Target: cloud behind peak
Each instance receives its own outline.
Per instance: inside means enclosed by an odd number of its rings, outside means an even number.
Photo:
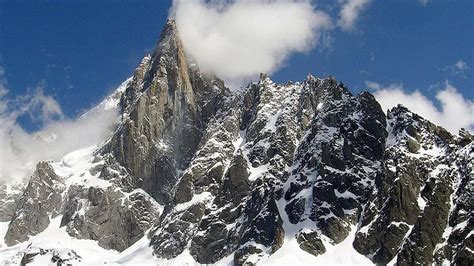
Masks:
[[[450,82],[446,81],[444,88],[437,89],[436,96],[437,103],[432,101],[418,90],[408,92],[404,89],[402,84],[392,84],[387,86],[383,86],[375,82],[367,81],[366,87],[374,90],[374,95],[381,105],[384,111],[401,104],[416,113],[436,124],[445,128],[454,134],[457,134],[459,129],[464,128],[474,133],[474,102],[470,99],[463,96]]]
[[[309,51],[316,46],[321,33],[331,27],[331,18],[324,12],[316,9],[306,1],[268,1],[260,0],[254,1],[242,0],[228,1],[174,0],[171,15],[175,20],[186,50],[203,72],[215,74],[230,82],[246,81],[256,76],[261,72],[271,73],[277,70],[292,53]]]

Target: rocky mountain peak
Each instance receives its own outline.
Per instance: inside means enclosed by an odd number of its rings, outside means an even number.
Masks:
[[[28,240],[32,236],[36,235],[48,227],[51,218],[58,216],[61,210],[62,202],[62,194],[65,189],[64,180],[56,174],[50,163],[46,162],[39,162],[34,173],[30,179],[21,197],[18,201],[14,214],[10,221],[10,225],[5,236],[5,243],[11,245]]]
[[[448,146],[454,142],[454,137],[445,129],[432,123],[420,116],[412,112],[402,105],[397,106],[388,111],[387,115],[387,119],[392,130],[393,136],[395,138],[399,138],[406,139],[408,147],[412,152],[416,152],[421,148],[426,148],[435,145],[444,146]]]
[[[191,67],[187,58],[174,21],[169,20],[163,31],[159,42],[152,55],[145,57],[142,61],[121,100],[123,108],[126,112],[123,121],[104,151],[105,154],[111,153],[113,158],[117,163],[126,167],[130,175],[117,182],[132,187],[138,186],[143,188],[162,204],[172,199],[172,189],[178,177],[178,172],[186,168],[199,144],[203,132],[209,119],[217,110],[217,99],[223,96],[225,88],[220,80],[200,74],[197,68]]]
[[[52,261],[86,261],[87,257],[71,246],[63,249],[24,244],[47,231],[61,230],[73,244],[76,239],[96,240],[97,247],[124,252],[116,263],[133,261],[134,256],[148,258],[154,263],[182,263],[182,258],[204,264],[232,262],[236,265],[254,264],[284,257],[300,258],[306,263],[327,261],[335,251],[355,257],[362,263],[387,264],[391,262],[403,265],[439,263],[472,264],[473,222],[470,206],[474,153],[471,133],[464,132],[458,138],[402,106],[395,107],[385,114],[373,95],[367,92],[353,95],[344,84],[331,77],[319,78],[309,75],[304,81],[284,84],[275,83],[264,73],[259,80],[238,91],[230,91],[219,78],[204,74],[187,58],[174,21],[168,21],[152,54],[145,56],[131,78],[121,89],[120,106],[122,117],[109,140],[96,147],[82,149],[67,155],[59,163],[41,162],[21,193],[10,196],[7,188],[0,187],[0,195],[6,194],[5,207],[0,209],[0,219],[10,221],[4,242],[19,249],[9,262],[31,261],[37,256],[50,256]]]
[[[159,43],[166,39],[170,38],[173,39],[178,37],[178,32],[175,20],[173,19],[168,19],[160,35],[159,39]]]

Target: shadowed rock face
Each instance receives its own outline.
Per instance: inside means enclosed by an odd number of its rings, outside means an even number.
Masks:
[[[190,244],[190,254],[200,263],[213,263],[234,253],[235,264],[250,263],[256,258],[270,255],[280,248],[285,238],[284,220],[303,250],[315,255],[325,253],[325,248],[321,238],[321,232],[335,243],[341,242],[350,230],[350,225],[354,224],[372,190],[383,159],[385,138],[387,134],[385,116],[371,94],[352,96],[344,86],[333,79],[317,79],[310,77],[302,83],[287,85],[276,84],[263,75],[258,83],[251,85],[242,93],[237,93],[226,101],[206,130],[198,151],[176,186],[174,208],[150,234],[155,253],[158,257],[171,258],[179,254]],[[316,225],[320,228],[319,232],[312,231]]]
[[[330,77],[321,79],[310,76],[300,83],[276,84],[263,74],[258,81],[236,91],[229,91],[218,78],[204,75],[185,53],[174,22],[169,21],[153,54],[144,58],[121,96],[120,105],[122,118],[112,137],[95,151],[89,174],[105,183],[101,185],[78,183],[65,187],[63,179],[57,176],[49,165],[41,163],[17,204],[7,235],[11,244],[23,241],[47,227],[50,217],[62,215],[61,224],[72,237],[97,240],[100,246],[121,251],[132,245],[149,230],[148,237],[155,256],[171,260],[186,251],[199,263],[215,263],[230,256],[236,265],[257,263],[280,249],[288,238],[294,240],[302,250],[317,257],[330,247],[345,240],[351,231],[355,229],[354,249],[377,264],[423,264],[447,262],[472,265],[473,235],[471,199],[473,150],[472,137],[466,130],[457,137],[399,105],[385,114],[373,96],[366,92],[354,95],[341,83]]]

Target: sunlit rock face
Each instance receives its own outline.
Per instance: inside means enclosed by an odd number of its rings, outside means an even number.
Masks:
[[[353,95],[346,86],[332,77],[316,78],[310,75],[302,82],[277,84],[264,74],[255,82],[238,90],[229,90],[219,78],[202,73],[185,52],[174,22],[169,20],[153,53],[145,57],[118,95],[121,118],[111,137],[99,146],[77,151],[54,163],[41,163],[25,188],[10,190],[0,187],[0,195],[5,195],[0,211],[0,219],[11,222],[5,240],[8,245],[22,243],[50,226],[50,220],[60,216],[59,226],[74,238],[95,240],[101,248],[123,251],[141,239],[148,243],[155,257],[173,261],[184,254],[198,263],[232,262],[237,265],[264,262],[278,252],[298,251],[316,260],[336,247],[350,240],[349,248],[375,264],[397,263],[402,265],[440,263],[473,264],[473,222],[471,206],[473,147],[471,134],[464,130],[456,137],[400,105],[384,114],[375,98],[368,92]],[[62,260],[80,260],[82,256],[71,251]],[[56,254],[54,249],[44,249],[46,254]]]
[[[12,217],[7,231],[5,237],[5,244],[11,245],[28,240],[30,236],[36,235],[47,228],[50,222],[50,218],[58,216],[61,210],[62,200],[62,194],[65,189],[64,181],[54,171],[51,165],[46,162],[39,162],[34,173],[23,192],[16,205],[16,209]]]
[[[105,149],[106,152],[110,152],[119,164],[127,169],[131,176],[129,180],[123,181],[132,188],[141,187],[160,203],[165,204],[171,201],[171,191],[179,177],[179,173],[186,169],[197,149],[209,121],[214,115],[218,108],[218,104],[226,92],[222,81],[202,76],[195,66],[189,64],[174,22],[170,21],[166,26],[159,42],[153,54],[143,59],[121,100],[121,106],[124,118],[118,130]]]

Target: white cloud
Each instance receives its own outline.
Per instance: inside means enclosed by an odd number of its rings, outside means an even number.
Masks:
[[[374,90],[378,90],[382,89],[382,85],[381,85],[378,83],[371,81],[366,81],[365,84],[368,89]],[[391,84],[390,87],[392,88],[396,88],[400,85]]]
[[[338,25],[344,30],[349,31],[353,29],[355,24],[357,21],[362,11],[368,6],[371,1],[372,0],[345,0],[343,3],[339,16]]]
[[[374,82],[367,81],[366,86],[371,89],[375,90],[374,95],[385,111],[400,104],[402,104],[413,112],[418,114],[436,124],[445,128],[455,135],[461,127],[473,132],[474,130],[474,101],[464,98],[453,85],[446,81],[444,88],[438,90],[436,94],[436,98],[442,108],[437,108],[434,102],[429,99],[418,90],[411,92],[406,92],[403,88],[403,84],[392,84],[388,86],[383,86]]]
[[[64,118],[64,115],[60,106],[58,102],[52,97],[44,94],[44,85],[40,84],[35,90],[31,91],[24,95],[18,97],[14,100],[10,101],[10,105],[12,105],[16,112],[22,115],[27,113],[32,120],[38,121],[44,123],[55,120]]]
[[[331,27],[331,19],[326,13],[317,10],[307,1],[299,1],[281,0],[277,1],[259,0],[212,1],[207,3],[203,0],[174,0],[171,15],[175,20],[186,50],[198,64],[202,71],[215,74],[232,83],[238,83],[255,77],[261,72],[271,73],[278,69],[292,53],[308,51],[315,46],[322,32]]]
[[[28,94],[12,98],[5,87],[6,81],[3,75],[5,71],[2,68],[3,72],[0,76],[0,183],[20,181],[31,174],[37,162],[43,160],[56,160],[76,149],[96,144],[105,139],[114,123],[119,120],[116,108],[105,110],[105,108],[96,108],[89,110],[86,114],[75,120],[65,118],[58,102],[50,96],[44,95],[42,87],[28,93]],[[43,126],[40,130],[30,133],[24,130],[17,121],[20,116],[29,115],[38,123],[42,122]]]

